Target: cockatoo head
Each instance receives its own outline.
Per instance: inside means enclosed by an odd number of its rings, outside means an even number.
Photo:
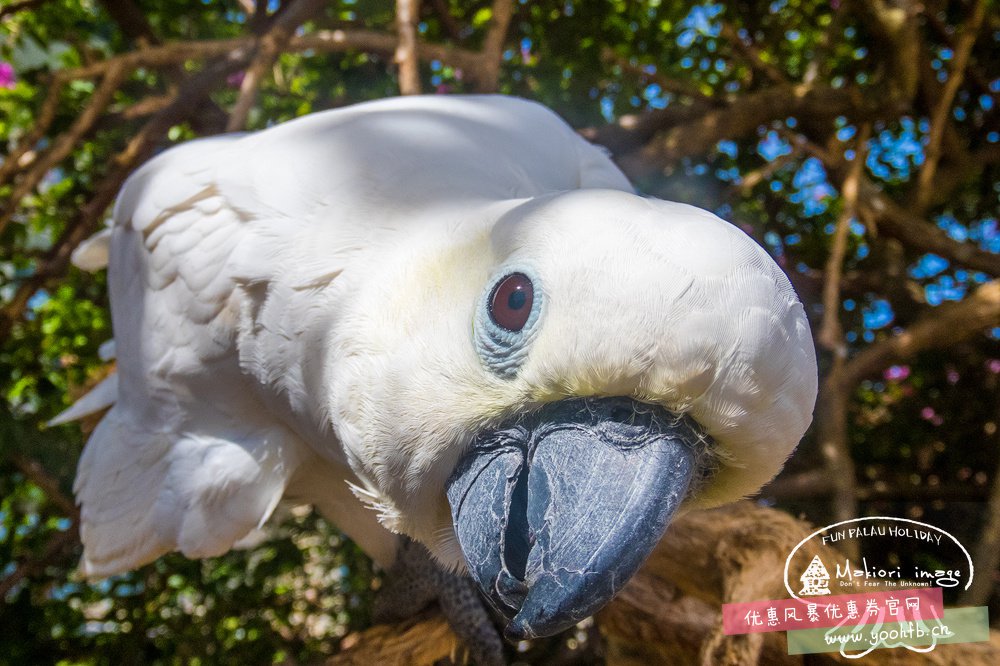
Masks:
[[[593,613],[619,590],[651,551],[680,507],[709,506],[747,496],[776,474],[808,426],[816,394],[816,365],[807,319],[785,276],[760,247],[738,229],[699,209],[610,190],[581,190],[486,206],[488,224],[464,222],[462,210],[454,211],[453,234],[445,238],[415,230],[407,242],[373,252],[363,275],[341,275],[337,287],[352,292],[324,360],[331,420],[365,487],[358,492],[380,511],[383,525],[421,541],[444,565],[468,571],[494,605],[510,620],[508,635],[519,638],[554,633]]]

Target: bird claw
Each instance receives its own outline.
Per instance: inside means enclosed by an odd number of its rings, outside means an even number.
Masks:
[[[396,562],[386,574],[382,588],[376,597],[373,610],[373,620],[378,623],[399,621],[413,616],[431,602],[437,601],[451,628],[469,651],[473,662],[481,666],[501,666],[505,664],[503,642],[477,589],[470,578],[446,571],[436,563],[425,548],[417,542],[407,539],[401,548]]]

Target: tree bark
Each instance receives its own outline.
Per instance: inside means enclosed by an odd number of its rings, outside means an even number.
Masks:
[[[788,656],[784,632],[728,636],[723,633],[720,616],[721,604],[755,600],[789,598],[782,579],[785,557],[814,528],[781,512],[745,502],[707,511],[690,512],[676,519],[651,557],[612,603],[595,617],[605,642],[606,663],[612,666],[648,666],[652,664],[689,664],[751,666],[758,664],[856,664],[834,653]],[[373,627],[350,638],[348,648],[325,663],[329,666],[377,663],[426,665],[462,655],[455,638],[439,613],[395,625]],[[966,666],[990,666],[1000,662],[1000,632],[992,631],[989,643],[942,645],[922,655],[902,649],[879,649],[866,656],[864,664],[962,664]],[[829,563],[844,555],[812,541],[803,547],[807,557],[818,554]]]

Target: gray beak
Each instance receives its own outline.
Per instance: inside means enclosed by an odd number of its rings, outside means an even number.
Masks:
[[[571,626],[602,608],[626,583],[655,547],[687,492],[707,439],[689,417],[678,417],[662,408],[623,398],[589,398],[554,402],[516,423],[479,434],[449,480],[447,492],[457,536],[471,576],[495,608],[509,620],[505,635],[512,640],[552,635]]]

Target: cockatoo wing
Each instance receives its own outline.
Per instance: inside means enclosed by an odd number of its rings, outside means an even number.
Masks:
[[[82,507],[82,537],[86,547],[83,568],[87,575],[100,576],[122,571],[176,548],[194,557],[220,554],[267,518],[283,493],[288,477],[308,450],[276,420],[266,417],[253,394],[236,385],[241,374],[232,347],[234,277],[225,269],[235,249],[245,240],[244,221],[221,200],[212,185],[211,156],[234,141],[227,138],[194,143],[157,159],[131,179],[117,206],[109,250],[117,353],[125,359],[118,367],[116,403],[94,432],[80,462],[75,488]],[[205,387],[212,389],[215,400],[206,400]],[[87,256],[98,262],[97,251]]]

